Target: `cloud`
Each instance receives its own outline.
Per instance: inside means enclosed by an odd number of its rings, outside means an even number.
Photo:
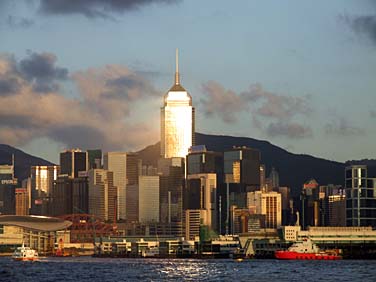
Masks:
[[[234,91],[230,90],[226,90],[223,86],[218,83],[214,81],[210,81],[202,85],[202,89],[206,97],[200,100],[200,102],[207,116],[217,115],[221,117],[224,122],[228,123],[232,123],[237,121],[236,114],[240,112],[245,111],[249,108],[249,99],[244,95],[237,95]]]
[[[23,77],[32,82],[34,91],[41,92],[52,92],[58,90],[58,84],[55,82],[61,80],[66,80],[68,76],[68,69],[55,66],[57,59],[55,55],[47,52],[41,53],[29,52],[28,57],[20,61],[18,68]]]
[[[34,139],[46,137],[64,144],[68,147],[78,147],[85,148],[101,146],[105,150],[121,150],[133,148],[149,144],[151,140],[156,140],[158,131],[149,124],[132,119],[133,105],[139,101],[146,103],[147,99],[155,99],[157,92],[149,82],[124,66],[110,65],[100,68],[95,68],[73,73],[69,78],[63,68],[56,66],[56,55],[43,53],[32,53],[33,55],[19,61],[8,55],[0,56],[0,87],[7,90],[6,94],[0,95],[0,142],[18,146],[26,144]],[[59,90],[64,89],[60,79],[71,79],[77,86],[78,92],[75,98],[63,96],[58,90],[40,93],[35,86],[35,81],[46,77],[57,82]],[[14,84],[13,78],[17,81],[17,87],[8,87]]]
[[[274,123],[270,123],[267,128],[266,130],[268,135],[272,137],[277,136],[286,136],[290,138],[296,139],[301,138],[312,137],[312,130],[310,127],[306,126],[293,122],[288,123],[284,122],[278,122]]]
[[[374,43],[376,44],[376,15],[369,15],[353,16],[343,15],[339,17],[341,18],[340,19],[350,26],[352,30],[356,33],[360,35],[366,36],[369,39]]]
[[[21,17],[22,18],[15,17],[17,16],[8,15],[7,19],[6,20],[6,24],[10,27],[14,29],[21,28],[27,28],[32,26],[33,24],[34,26],[34,21],[30,19]]]
[[[234,123],[238,120],[238,115],[245,112],[250,112],[252,116],[252,120],[255,127],[263,131],[269,136],[284,136],[290,138],[305,138],[313,135],[310,127],[302,125],[294,120],[298,115],[307,116],[313,111],[309,105],[309,96],[297,97],[280,95],[264,90],[260,84],[250,85],[248,90],[238,94],[232,90],[227,90],[217,82],[210,81],[202,85],[202,89],[205,97],[200,100],[200,105],[207,117],[211,117],[216,116],[222,119],[225,123]]]
[[[370,110],[370,112],[369,112],[371,117],[374,118],[376,118],[376,110]]]
[[[324,126],[324,130],[325,134],[333,136],[354,136],[365,135],[366,132],[363,128],[357,127],[351,124],[348,120],[343,117],[335,116],[333,119]]]
[[[181,2],[178,0],[68,0],[64,1],[58,0],[40,0],[40,11],[45,14],[52,15],[75,14],[83,15],[88,18],[111,18],[111,13],[116,13],[120,14],[132,10],[138,9],[144,6],[152,4],[171,4]]]

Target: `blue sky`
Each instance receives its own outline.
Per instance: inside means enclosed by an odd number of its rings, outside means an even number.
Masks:
[[[30,153],[58,162],[58,151],[73,147],[85,149],[100,147],[105,151],[116,150],[137,150],[159,141],[159,116],[163,95],[173,83],[175,48],[179,48],[182,83],[192,96],[197,115],[196,127],[198,132],[251,137],[266,140],[295,153],[304,153],[339,161],[376,157],[375,143],[376,137],[376,2],[371,0],[353,1],[276,1],[220,1],[173,0],[79,1],[16,1],[4,0],[0,5],[0,103],[7,106],[0,108],[0,142],[19,147]]]

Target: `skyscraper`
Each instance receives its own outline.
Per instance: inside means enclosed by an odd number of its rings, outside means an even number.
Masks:
[[[192,98],[188,92],[181,86],[180,81],[178,65],[178,52],[176,49],[176,61],[175,84],[170,89],[164,97],[164,104],[161,110],[161,157],[164,158],[180,157],[185,158],[188,153],[188,149],[194,144],[195,120],[195,111],[192,105]]]
[[[87,163],[88,161],[87,156],[87,152],[82,152],[81,150],[77,149],[71,149],[73,150],[68,150],[60,153],[60,173],[61,175],[65,175],[71,178],[79,177],[78,176],[78,172],[81,171],[86,171],[87,169]]]

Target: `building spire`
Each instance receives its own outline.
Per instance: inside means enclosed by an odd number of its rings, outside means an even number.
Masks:
[[[178,54],[178,48],[176,48],[176,63],[175,78],[175,85],[179,85],[180,84],[179,69]]]

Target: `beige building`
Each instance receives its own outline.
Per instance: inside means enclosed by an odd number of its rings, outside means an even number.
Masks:
[[[159,222],[159,176],[139,176],[139,222],[144,223]]]
[[[15,193],[15,203],[16,215],[28,215],[29,213],[29,205],[28,192],[26,188],[16,188]]]
[[[282,211],[281,194],[277,192],[268,192],[257,191],[253,192],[247,192],[247,207],[250,209],[254,209],[256,214],[265,215],[265,228],[277,228],[281,226],[282,220]]]
[[[103,220],[108,220],[112,221],[116,220],[117,198],[117,188],[113,182],[113,172],[107,170],[101,169],[91,169],[88,174],[89,182],[89,213]]]
[[[197,209],[193,210],[185,210],[184,212],[183,223],[184,221],[185,239],[188,240],[193,240],[200,235],[200,226],[201,224],[206,225],[207,217],[207,211],[205,210],[200,210]]]

